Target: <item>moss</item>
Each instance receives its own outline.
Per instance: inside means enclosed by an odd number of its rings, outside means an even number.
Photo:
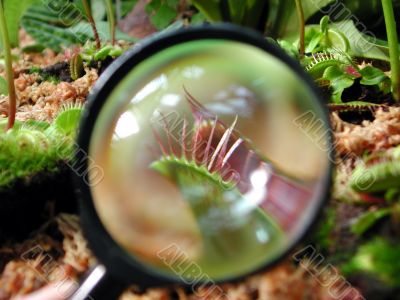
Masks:
[[[26,177],[45,170],[50,173],[58,171],[57,166],[59,162],[71,159],[73,154],[75,132],[80,116],[81,108],[69,108],[60,113],[52,125],[42,122],[38,122],[32,121],[24,123],[18,122],[14,128],[6,132],[0,133],[0,188],[8,188],[16,179]],[[6,125],[4,122],[0,126],[0,131]]]

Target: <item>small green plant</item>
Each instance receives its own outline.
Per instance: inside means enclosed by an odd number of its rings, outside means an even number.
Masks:
[[[383,238],[376,238],[367,242],[360,247],[350,261],[341,267],[342,272],[346,275],[357,273],[368,274],[375,276],[383,282],[391,286],[400,286],[400,278],[398,275],[400,271],[400,245]]]
[[[127,49],[122,48],[117,45],[112,45],[108,44],[103,46],[101,49],[97,49],[95,45],[93,43],[89,42],[87,43],[86,43],[80,55],[85,62],[89,63],[93,61],[97,62],[105,60],[108,57],[114,58],[118,57],[123,54],[126,50]]]
[[[395,19],[393,7],[392,0],[382,0],[382,3],[385,21],[386,27],[389,46],[390,57],[391,69],[391,74],[392,88],[393,96],[396,101],[400,101],[400,63],[398,39]]]
[[[390,151],[388,151],[367,157],[364,161],[365,162],[358,165],[353,172],[349,182],[352,189],[361,193],[379,193],[394,189],[392,188],[400,189],[400,146]]]
[[[7,130],[11,129],[14,126],[16,114],[16,106],[17,101],[15,88],[14,81],[14,74],[12,64],[11,48],[9,38],[8,30],[5,17],[4,10],[4,4],[3,0],[0,0],[0,30],[2,38],[3,47],[3,51],[5,59],[5,64],[6,74],[8,86],[9,103],[8,122],[6,129]]]
[[[81,54],[77,53],[78,54],[74,54],[71,59],[69,64],[70,68],[70,75],[72,80],[76,80],[84,75],[84,67],[82,58]]]

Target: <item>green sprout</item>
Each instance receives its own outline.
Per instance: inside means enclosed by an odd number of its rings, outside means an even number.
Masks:
[[[396,101],[400,101],[400,69],[399,52],[398,39],[396,27],[396,23],[394,14],[393,5],[391,0],[382,0],[382,4],[387,33],[389,47],[391,70],[391,78],[392,82],[393,96]]]
[[[116,40],[115,36],[116,30],[116,24],[113,7],[112,4],[112,0],[105,0],[106,4],[107,13],[107,17],[110,29],[111,41],[112,45],[115,45]]]
[[[8,124],[6,128],[7,130],[12,128],[15,122],[16,110],[16,94],[14,82],[14,74],[12,66],[12,62],[11,49],[9,38],[8,31],[5,18],[4,11],[3,1],[0,1],[0,30],[2,38],[4,56],[5,58],[5,66],[7,82],[8,83],[9,103]]]
[[[101,44],[98,32],[96,26],[91,10],[88,0],[82,0],[83,5],[85,12],[85,13],[92,28],[95,39],[96,44],[96,48],[99,49],[101,48]]]
[[[304,57],[305,49],[305,22],[304,13],[302,5],[301,0],[295,0],[296,5],[296,9],[299,20],[300,36],[299,44],[299,48],[300,58],[302,58]]]

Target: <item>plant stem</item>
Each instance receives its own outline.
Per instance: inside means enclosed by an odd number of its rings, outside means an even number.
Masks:
[[[302,58],[304,57],[305,49],[305,24],[304,13],[302,5],[301,0],[295,0],[297,13],[299,20],[300,35],[299,46],[300,58]]]
[[[117,0],[115,1],[116,3],[116,12],[117,22],[118,22],[122,19],[121,6],[121,0]]]
[[[112,45],[115,45],[115,38],[116,24],[115,19],[114,12],[112,4],[112,0],[106,0],[107,16],[108,22],[109,22],[111,38]]]
[[[96,47],[98,51],[101,47],[101,44],[97,29],[92,15],[90,6],[88,2],[88,0],[82,0],[82,1],[86,15],[91,26],[93,31],[95,40],[96,42]]]
[[[8,86],[9,100],[9,104],[8,121],[7,130],[12,128],[15,122],[16,108],[16,94],[14,82],[14,74],[12,66],[12,59],[9,38],[7,26],[4,13],[3,1],[0,1],[0,30],[2,38],[4,56],[5,58],[5,65],[6,75]]]
[[[393,97],[398,103],[400,100],[400,66],[399,49],[397,32],[396,28],[396,24],[393,7],[392,0],[382,0],[382,4],[387,33],[388,42],[389,46],[390,59],[391,69],[391,76]]]

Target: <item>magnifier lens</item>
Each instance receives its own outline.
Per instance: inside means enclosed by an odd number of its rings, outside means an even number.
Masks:
[[[315,95],[300,77],[279,59],[256,47],[235,41],[210,39],[185,42],[162,50],[138,64],[113,90],[101,110],[91,137],[89,156],[104,172],[104,177],[98,168],[89,168],[92,193],[96,209],[104,226],[116,242],[137,261],[152,272],[166,276],[190,278],[200,272],[217,281],[246,274],[271,262],[288,250],[309,225],[320,205],[328,167],[328,138],[319,105]]]

